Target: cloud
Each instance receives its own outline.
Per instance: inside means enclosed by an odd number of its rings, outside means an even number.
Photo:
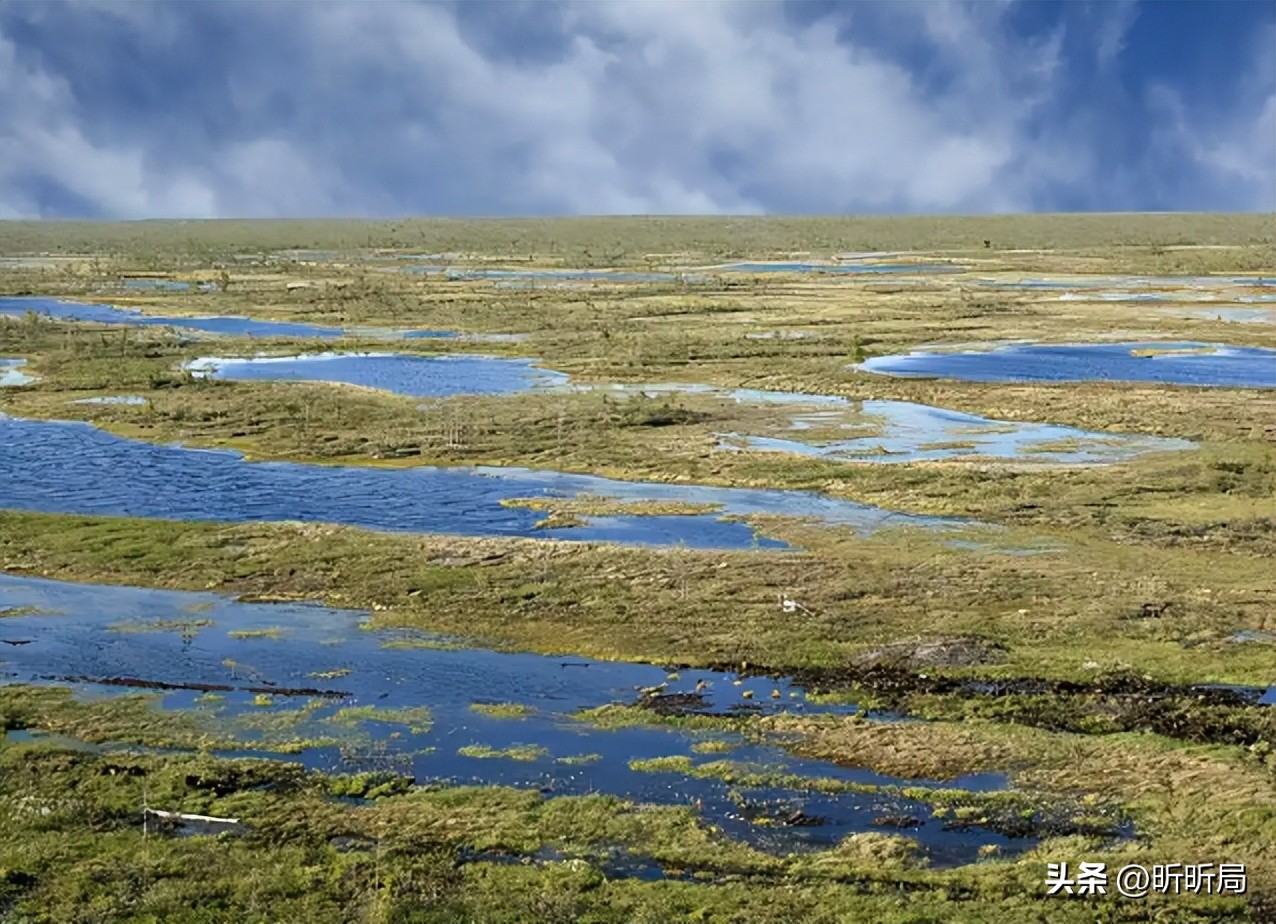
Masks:
[[[453,214],[983,212],[1078,208],[1261,208],[1273,195],[1276,64],[1257,42],[1238,55],[1238,90],[1205,114],[1166,76],[1122,75],[1122,64],[1144,18],[1132,4],[1104,4],[1043,19],[1044,5],[1004,3],[803,4],[759,3],[672,4],[636,1],[623,3],[27,4],[0,4],[0,216],[168,217]]]

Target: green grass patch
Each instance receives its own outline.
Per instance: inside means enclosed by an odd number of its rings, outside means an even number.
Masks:
[[[479,759],[494,759],[513,760],[527,762],[537,761],[549,756],[550,752],[546,748],[534,745],[516,745],[505,748],[496,748],[486,745],[473,744],[464,746],[458,749],[457,753],[463,756]]]

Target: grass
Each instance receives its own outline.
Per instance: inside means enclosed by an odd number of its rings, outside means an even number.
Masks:
[[[206,619],[172,620],[157,619],[159,620],[131,621],[112,624],[109,628],[113,631],[125,634],[174,631],[185,633],[194,633],[215,624],[213,620]],[[232,632],[231,637],[238,637]]]
[[[587,754],[572,755],[556,758],[555,762],[567,765],[586,765],[595,763],[602,759],[601,755],[594,753],[585,753]]]
[[[1028,556],[954,549],[930,533],[905,530],[864,539],[792,524],[777,531],[813,550],[802,554],[631,549],[608,546],[546,545],[530,540],[417,537],[318,525],[181,523],[0,512],[0,553],[8,570],[88,580],[302,599],[373,610],[373,625],[414,627],[505,647],[669,663],[751,662],[783,670],[835,666],[886,643],[923,635],[942,637],[970,634],[1006,645],[1006,661],[983,668],[996,676],[1091,677],[1084,664],[1096,659],[1106,671],[1126,669],[1168,681],[1267,683],[1271,677],[1263,646],[1229,642],[1235,631],[1264,628],[1271,605],[1268,560],[1238,541],[1237,552],[1205,543],[1134,543],[1073,533],[1061,553]],[[810,612],[780,617],[780,593],[792,593]],[[1142,603],[1174,603],[1159,620],[1139,619]]]
[[[542,760],[550,754],[548,749],[534,745],[516,745],[505,748],[496,748],[486,745],[473,744],[458,748],[457,753],[462,756],[479,759],[500,759],[527,762]]]
[[[548,498],[542,497],[501,499],[502,506],[523,508],[540,511],[547,511],[556,516],[680,516],[709,514],[721,511],[721,505],[708,503],[694,503],[682,501],[626,501],[603,497],[584,496],[575,498]]]
[[[271,918],[323,920],[375,919],[379,903],[445,920],[560,920],[565,913],[605,921],[680,919],[701,907],[705,920],[731,920],[748,909],[763,920],[916,920],[918,912],[946,920],[1013,920],[1034,915],[1056,920],[1124,919],[1131,907],[1114,900],[1049,904],[1040,895],[1046,860],[1097,858],[1113,863],[1154,862],[1177,846],[1133,846],[1114,852],[1085,837],[1055,838],[1013,860],[993,859],[951,870],[930,870],[899,835],[855,834],[826,850],[778,858],[726,839],[700,824],[688,809],[643,807],[600,796],[546,799],[537,793],[493,787],[419,789],[388,773],[333,778],[281,762],[216,759],[201,755],[85,754],[51,743],[0,744],[0,800],[11,809],[0,842],[4,897],[11,912],[40,919],[68,919],[84,913],[84,898],[92,894],[96,912],[118,919],[190,920],[193,906],[252,921],[268,906]],[[136,821],[141,804],[242,819],[248,830],[242,837],[144,838]],[[694,874],[678,886],[607,876],[599,871],[617,844],[666,868]],[[1174,920],[1244,920],[1245,905],[1237,900],[1178,895],[1175,902],[1151,900]],[[549,849],[563,859],[508,865],[464,857],[536,857]],[[949,794],[949,810],[954,818],[977,821],[981,813]],[[1226,802],[1246,798],[1243,771]],[[1178,776],[1203,757],[1176,756]],[[894,893],[901,882],[909,892],[906,914]],[[1138,743],[1124,749],[1131,758],[1148,750]],[[251,872],[265,864],[269,878]]]
[[[513,703],[472,703],[470,707],[471,711],[493,718],[523,718],[529,715],[533,710],[525,704]]]
[[[283,630],[278,627],[268,627],[259,629],[249,629],[229,630],[226,635],[232,639],[242,640],[259,639],[277,639],[282,636]]]
[[[256,256],[292,247],[353,253],[380,248],[422,253],[490,254],[526,261],[529,255],[544,254],[566,265],[622,266],[647,262],[646,255],[681,254],[723,259],[874,250],[955,250],[986,255],[985,238],[996,244],[994,254],[1021,248],[1107,252],[1118,249],[1120,259],[1141,258],[1137,272],[1207,260],[1214,252],[1175,249],[1190,245],[1271,246],[1276,242],[1276,221],[1264,214],[1064,214],[964,217],[739,217],[728,219],[691,217],[529,219],[409,219],[389,221],[340,220],[131,222],[119,223],[6,221],[0,224],[0,253],[82,255],[102,266],[132,265],[131,274],[182,267],[205,268],[210,260],[245,253]]]
[[[354,727],[369,721],[407,726],[413,734],[424,734],[434,723],[430,709],[424,706],[406,707],[394,709],[371,706],[344,707],[325,720],[332,724]]]
[[[354,668],[345,667],[321,671],[310,672],[307,676],[314,679],[321,679],[325,680],[336,679],[349,675],[354,672]]]
[[[1272,631],[1276,477],[1272,391],[1110,383],[990,384],[881,377],[848,369],[851,362],[937,343],[1193,340],[1273,347],[1271,327],[1175,317],[1138,304],[1062,302],[1047,292],[992,290],[977,280],[1063,273],[1238,273],[1270,268],[1276,221],[1270,214],[979,218],[149,223],[119,225],[0,223],[0,252],[74,258],[5,269],[6,292],[101,299],[172,314],[236,314],[337,325],[527,334],[526,342],[394,341],[361,335],[340,348],[531,355],[583,384],[683,382],[924,403],[992,418],[1193,439],[1198,449],[1085,469],[972,461],[888,466],[716,448],[720,433],[785,435],[793,411],[704,393],[628,397],[599,391],[446,398],[422,413],[419,399],[327,384],[207,381],[180,372],[181,363],[213,350],[168,332],[26,320],[0,323],[0,354],[27,357],[36,385],[0,391],[0,412],[33,418],[87,420],[133,438],[239,450],[252,459],[371,465],[519,465],[637,480],[813,490],[911,513],[973,517],[1003,529],[962,550],[925,531],[889,530],[869,538],[772,518],[762,527],[804,552],[705,552],[387,534],[316,524],[210,524],[0,512],[0,566],[10,573],[229,593],[368,609],[373,627],[429,630],[447,641],[388,636],[388,646],[480,644],[685,666],[752,666],[797,676],[817,700],[849,700],[926,720],[891,724],[840,715],[658,717],[646,708],[610,705],[581,718],[617,730],[658,720],[920,781],[1002,771],[1016,793],[1053,794],[1030,804],[925,786],[935,810],[960,823],[1054,805],[1072,822],[1113,806],[1133,819],[1139,838],[1116,848],[1087,836],[1051,836],[1025,855],[933,871],[899,835],[859,834],[811,855],[774,858],[706,830],[690,812],[498,789],[416,788],[393,774],[323,780],[278,762],[225,762],[197,752],[123,756],[41,743],[0,746],[0,916],[24,920],[564,920],[1199,921],[1264,919],[1276,880],[1271,711],[1196,699],[1176,683],[1271,683],[1270,646],[1230,641],[1238,631]],[[394,255],[458,251],[461,265],[662,267],[757,259],[821,259],[846,250],[929,250],[972,271],[917,281],[711,274],[706,282],[524,290],[400,273]],[[224,729],[207,714],[163,712],[139,696],[82,703],[57,690],[0,688],[4,727],[34,727],[84,740],[208,751],[246,730],[274,749],[305,747],[310,713],[269,704]],[[1211,897],[1057,902],[1042,897],[1045,862],[1247,862],[1253,882],[1251,904]],[[139,799],[171,809],[249,818],[243,837],[140,838]],[[856,668],[890,646],[969,637],[999,657],[881,672]],[[710,510],[586,499],[524,499],[556,526],[601,514],[708,514]],[[779,770],[738,765],[711,738],[692,745],[708,759],[651,765],[732,782],[773,782]],[[118,292],[118,277],[150,273],[223,283],[220,292]],[[367,720],[428,728],[428,713],[352,708],[325,725],[346,740]],[[606,872],[617,845],[686,879],[644,882]],[[539,760],[550,755],[531,744],[515,751],[471,746],[472,756]],[[274,253],[292,247],[339,250],[339,266]],[[315,344],[282,337],[243,347],[293,355]],[[137,393],[145,406],[70,404],[79,397]],[[961,688],[969,678],[1007,687],[995,695]],[[512,704],[474,704],[484,714],[515,717]],[[835,441],[847,432],[824,426],[802,435]],[[805,609],[782,613],[785,594]],[[1051,554],[1009,554],[1046,544]]]

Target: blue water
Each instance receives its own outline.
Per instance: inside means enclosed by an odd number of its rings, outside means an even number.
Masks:
[[[1276,350],[1193,343],[1147,343],[1083,344],[1012,344],[986,350],[945,353],[918,351],[905,355],[874,357],[853,368],[892,375],[945,377],[971,381],[1004,382],[1132,381],[1204,386],[1276,388]],[[1134,356],[1132,351],[1147,349],[1185,351],[1205,347],[1213,351],[1208,353],[1173,352],[1147,357]]]
[[[750,273],[814,273],[837,274],[911,274],[958,273],[963,271],[961,267],[948,264],[881,263],[877,264],[822,264],[803,262],[743,262],[705,268],[709,270]]]
[[[1130,434],[1103,433],[1049,424],[1003,421],[910,402],[879,400],[857,401],[835,396],[743,389],[719,389],[711,386],[675,383],[639,386],[576,385],[577,390],[595,390],[626,396],[642,394],[650,398],[679,393],[714,395],[749,404],[774,404],[792,407],[791,431],[846,431],[846,437],[817,442],[797,436],[785,437],[750,434],[721,434],[724,449],[745,448],[761,451],[787,452],[842,461],[889,463],[954,460],[978,457],[1056,464],[1099,464],[1123,461],[1145,453],[1192,449],[1196,445],[1188,441]],[[1069,445],[1051,445],[1068,439]]]
[[[1212,292],[1200,292],[1192,290],[1170,290],[1143,292],[1124,290],[1104,291],[1070,291],[1058,296],[1059,301],[1090,302],[1098,301],[1107,302],[1132,302],[1177,303],[1197,305],[1221,305],[1229,301],[1248,303],[1264,303],[1276,301],[1276,295],[1224,295]],[[1215,310],[1211,307],[1200,310]],[[1224,307],[1217,310],[1229,310]]]
[[[992,421],[987,418],[908,402],[870,400],[859,402],[859,430],[867,423],[878,422],[877,433],[815,444],[795,438],[746,436],[741,441],[752,450],[789,452],[841,461],[885,463],[956,460],[966,458],[1002,458],[1052,464],[1098,464],[1122,461],[1147,452],[1193,449],[1195,444],[1184,440],[1120,434],[1105,434],[1048,424]],[[822,411],[796,417],[792,425],[797,430],[843,426],[855,430],[854,423],[840,423],[848,418],[846,413]],[[1066,439],[1068,444],[1051,445]]]
[[[84,303],[41,297],[0,297],[0,315],[21,316],[29,312],[65,320],[137,326],[173,327],[218,334],[258,337],[310,337],[331,338],[343,336],[343,329],[296,322],[267,321],[235,316],[189,317],[144,314],[140,311],[103,304]]]
[[[1121,276],[1068,276],[1053,278],[1028,278],[1016,280],[979,279],[980,284],[996,287],[1034,289],[1058,289],[1062,290],[1118,286],[1160,287],[1164,288],[1237,286],[1248,287],[1267,287],[1276,286],[1276,277],[1174,276]]]
[[[211,683],[232,687],[216,705],[200,704],[192,691],[167,692],[161,701],[169,708],[194,709],[216,728],[228,729],[255,752],[295,736],[340,738],[346,747],[321,747],[281,757],[324,770],[394,769],[415,776],[418,783],[493,784],[537,788],[553,795],[604,793],[641,803],[697,807],[705,820],[764,849],[787,851],[831,846],[850,833],[875,829],[874,818],[905,813],[923,822],[905,832],[919,840],[935,865],[971,862],[984,843],[1013,851],[1033,844],[978,829],[946,830],[927,804],[886,792],[823,795],[804,788],[741,788],[738,794],[785,814],[797,808],[827,820],[819,827],[760,826],[748,822],[723,782],[630,769],[629,760],[687,755],[695,765],[724,758],[765,769],[877,786],[921,785],[987,791],[1006,787],[1000,774],[979,774],[945,782],[903,779],[793,756],[778,749],[751,744],[734,734],[688,731],[666,726],[601,729],[571,717],[580,710],[636,702],[641,690],[665,685],[665,692],[694,692],[699,685],[709,712],[857,712],[857,706],[814,704],[791,682],[689,669],[673,678],[651,665],[463,649],[388,646],[445,641],[422,632],[362,629],[369,614],[310,605],[242,603],[221,595],[59,582],[0,574],[0,610],[35,608],[36,614],[5,617],[0,626],[4,638],[29,644],[0,647],[0,674],[7,683],[57,683],[98,695],[120,689],[93,682],[127,677],[167,683]],[[393,716],[365,719],[352,729],[332,720],[339,710],[353,705],[393,709],[429,707],[433,724],[426,730]],[[271,706],[256,706],[247,687],[320,688],[348,694],[340,701],[274,696]],[[533,761],[468,757],[457,752],[470,744],[502,749],[519,743],[540,746],[549,753]],[[253,729],[253,719],[303,708],[311,710],[272,742]],[[518,703],[533,710],[526,718],[487,717],[469,708],[474,703]],[[709,739],[734,745],[728,754],[700,755],[691,746]],[[230,630],[279,629],[279,638],[231,638]],[[593,761],[574,765],[560,760],[594,754]],[[345,668],[346,676],[322,679],[314,675]],[[174,623],[211,622],[182,632]]]
[[[529,359],[507,359],[474,355],[425,356],[388,353],[322,353],[299,356],[239,358],[206,357],[185,365],[195,374],[234,380],[311,381],[339,382],[387,390],[414,396],[444,396],[466,394],[504,394],[561,384],[568,380],[564,374],[536,368]]]
[[[726,272],[761,273],[911,274],[954,273],[963,271],[961,267],[948,264],[896,263],[832,264],[801,262],[742,262],[697,268],[696,273],[640,272],[609,270],[557,269],[460,268],[437,265],[405,266],[405,271],[421,274],[442,275],[450,279],[490,279],[508,282],[521,281],[588,281],[637,283],[671,281],[696,282],[708,281],[707,273]]]
[[[21,367],[26,364],[26,360],[21,358],[0,358],[0,387],[12,387],[26,385],[35,382],[35,377],[21,371]]]
[[[157,278],[127,278],[122,281],[124,288],[149,291],[187,291],[191,288],[188,282]]]
[[[599,269],[518,269],[496,268],[463,268],[432,265],[403,266],[406,272],[427,275],[442,275],[451,280],[482,280],[523,281],[549,280],[633,283],[672,281],[679,278],[676,274],[660,272],[633,272]]]
[[[1187,318],[1249,324],[1276,324],[1276,308],[1249,308],[1229,306],[1212,306],[1195,308],[1188,307],[1162,309],[1168,314]]]
[[[236,335],[253,337],[334,338],[360,333],[359,329],[346,329],[299,322],[268,321],[238,316],[191,317],[142,313],[138,310],[109,305],[60,300],[46,297],[0,297],[0,316],[20,317],[29,313],[65,320],[136,326],[172,327],[222,335]],[[447,338],[455,336],[455,332],[423,329],[397,332],[370,330],[366,333],[415,338]]]
[[[760,535],[735,517],[764,514],[813,518],[816,522],[849,526],[862,534],[893,525],[954,527],[963,521],[906,515],[810,492],[728,488],[616,481],[599,477],[510,468],[373,467],[272,462],[250,463],[234,452],[158,445],[118,437],[87,424],[0,418],[0,508],[66,513],[147,517],[175,520],[333,522],[384,530],[476,536],[516,536],[579,541],[606,541],[652,546],[684,544],[696,548],[783,548],[785,544]],[[501,504],[501,500],[522,497],[578,497],[583,495],[632,500],[682,501],[720,505],[720,511],[698,515],[590,517],[584,526],[536,529],[545,513]]]

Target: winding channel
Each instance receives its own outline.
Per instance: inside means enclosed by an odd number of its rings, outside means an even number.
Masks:
[[[274,734],[304,735],[315,744],[288,758],[317,769],[351,771],[386,761],[419,781],[514,785],[560,794],[603,792],[639,802],[691,806],[729,835],[776,852],[831,847],[847,834],[890,827],[917,840],[934,866],[972,862],[986,847],[1012,853],[1035,844],[981,827],[946,825],[925,794],[942,786],[977,793],[1006,789],[1006,778],[993,773],[948,781],[908,780],[794,756],[731,734],[657,725],[605,728],[581,718],[581,711],[641,701],[644,690],[687,695],[705,712],[855,712],[856,706],[822,706],[788,681],[564,657],[498,653],[407,630],[366,629],[368,614],[309,605],[244,603],[225,596],[69,583],[0,573],[0,669],[4,682],[69,685],[80,694],[107,695],[130,681],[162,690],[162,704],[234,733],[247,753],[271,757]],[[967,521],[905,515],[812,492],[622,482],[593,476],[510,468],[391,468],[248,462],[235,452],[157,445],[115,436],[89,424],[0,417],[0,508],[188,520],[333,522],[386,530],[732,549],[787,547],[744,522],[756,514],[805,517],[865,534],[898,525],[956,531]],[[658,396],[683,390],[791,406],[790,432],[782,437],[723,433],[724,447],[813,454],[855,462],[942,460],[969,456],[1094,464],[1192,446],[1178,441],[997,421],[904,402],[850,402],[840,398],[674,385],[620,388]],[[421,396],[572,388],[566,377],[519,359],[328,353],[298,357],[208,357],[190,366],[196,373],[226,378],[314,380],[355,384]],[[1274,387],[1264,371],[1273,351],[1153,343],[1143,358],[1119,344],[1070,348],[1024,347],[979,354],[946,354],[942,367],[870,359],[865,369],[898,374],[1015,374],[1062,381],[1156,371],[1155,381]],[[72,320],[185,327],[218,335],[336,338],[344,329],[242,318],[177,318],[46,299],[3,299],[0,314],[40,313]],[[673,516],[590,515],[571,528],[544,524],[540,512],[507,503],[518,498],[582,498],[712,504],[713,512]],[[0,363],[6,386],[28,385],[16,359]],[[319,686],[326,695],[299,697],[270,692]],[[988,373],[1007,351],[1016,366]],[[93,400],[133,403],[132,396],[104,396]],[[802,437],[817,431],[830,437],[819,442]]]
[[[971,862],[986,844],[1011,853],[1034,845],[1033,837],[1012,838],[981,827],[949,827],[919,795],[940,788],[981,792],[1006,788],[1005,777],[990,773],[945,781],[904,779],[797,757],[728,732],[694,731],[660,724],[607,728],[577,716],[581,711],[642,700],[644,689],[702,696],[702,712],[855,713],[857,706],[821,706],[789,682],[696,670],[673,673],[648,665],[459,648],[421,632],[363,629],[368,614],[303,604],[242,603],[221,595],[62,582],[0,574],[0,634],[21,645],[0,648],[0,674],[7,683],[59,683],[96,696],[118,692],[125,681],[178,688],[161,693],[163,708],[178,709],[244,743],[238,754],[299,761],[310,768],[338,772],[392,769],[426,782],[533,787],[553,796],[605,793],[642,803],[691,806],[730,835],[775,853],[829,847],[847,834],[890,827],[918,840],[934,866]],[[316,743],[299,754],[273,755],[269,747],[298,734]],[[516,706],[506,718],[483,711],[484,706]],[[645,761],[684,760],[682,772]],[[290,690],[319,687],[324,696],[289,695]],[[784,825],[796,812],[818,824]],[[694,772],[708,764],[719,776]],[[754,778],[724,779],[730,771]]]

